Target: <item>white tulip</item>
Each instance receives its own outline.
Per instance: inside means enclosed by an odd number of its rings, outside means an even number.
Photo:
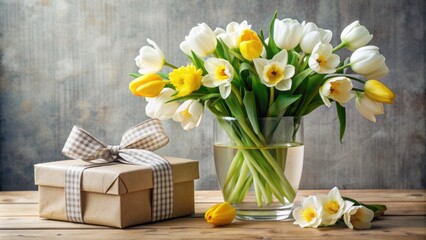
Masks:
[[[373,220],[374,216],[374,212],[371,210],[363,206],[353,206],[353,202],[347,201],[345,201],[346,205],[346,207],[344,213],[344,221],[347,226],[351,229],[359,229],[361,230],[370,229],[372,225],[371,221]]]
[[[140,49],[139,54],[135,59],[136,64],[140,69],[137,71],[141,74],[145,74],[156,73],[160,71],[163,67],[165,63],[165,57],[163,52],[162,51],[155,42],[149,39],[146,41],[154,47],[146,46],[144,46]]]
[[[335,188],[331,189],[328,195],[318,195],[317,197],[320,202],[322,205],[322,224],[327,225],[332,225],[336,223],[339,218],[343,215],[345,208],[345,202],[336,186]]]
[[[314,48],[308,62],[310,68],[316,72],[322,74],[333,73],[336,71],[336,67],[338,66],[340,61],[340,57],[337,55],[332,53],[332,48],[331,44],[327,43],[318,43]]]
[[[190,30],[189,35],[186,36],[184,41],[180,45],[180,49],[187,55],[191,56],[191,50],[200,57],[204,57],[214,52],[216,48],[217,42],[216,35],[207,24],[203,23],[202,24],[198,24],[198,26],[194,27]]]
[[[189,130],[199,126],[201,122],[203,114],[204,108],[202,104],[197,100],[192,100],[192,99],[184,102],[176,111],[173,117],[173,121],[180,122],[183,129],[185,130]]]
[[[282,20],[275,19],[274,26],[274,40],[277,46],[282,49],[290,50],[296,47],[300,42],[302,37],[303,29],[301,24],[296,20],[295,20],[287,18]]]
[[[334,77],[329,79],[319,88],[319,93],[324,103],[327,107],[331,107],[331,103],[329,99],[331,99],[337,102],[342,106],[351,99],[353,98],[354,94],[350,93],[353,87],[353,85],[350,79],[346,77]]]
[[[300,44],[300,46],[303,52],[310,54],[312,53],[314,47],[319,43],[330,43],[332,36],[332,32],[329,30],[322,29],[317,27],[318,26],[314,23],[310,22],[306,23],[304,22],[302,23],[303,29],[303,35]]]
[[[260,77],[261,82],[268,87],[274,87],[281,91],[285,91],[290,89],[292,84],[291,78],[295,73],[295,68],[291,65],[287,65],[288,55],[285,49],[276,54],[271,60],[269,60],[262,58],[257,58],[253,60],[256,70]]]
[[[293,215],[296,221],[292,224],[298,224],[301,228],[310,227],[316,228],[320,225],[322,221],[321,216],[322,212],[322,208],[321,204],[317,199],[315,196],[310,196],[302,199],[301,203],[301,207],[294,208]]]
[[[385,63],[385,57],[379,53],[379,48],[375,46],[365,46],[358,49],[353,52],[350,58],[350,62],[352,70],[359,74],[363,75],[367,79],[379,79],[384,77],[388,74],[389,70]]]
[[[204,86],[211,88],[219,87],[219,90],[222,98],[225,99],[230,95],[231,91],[231,82],[233,79],[234,74],[234,70],[231,64],[227,61],[223,59],[214,58],[210,58],[205,61],[204,66],[209,74],[203,77],[202,82]]]
[[[383,103],[377,102],[372,100],[365,95],[365,93],[361,93],[357,92],[356,97],[355,104],[358,111],[361,115],[372,122],[376,122],[376,119],[375,115],[380,115],[384,114],[384,108]]]
[[[166,120],[172,118],[179,106],[179,102],[169,102],[168,104],[168,101],[172,100],[172,95],[176,93],[176,91],[170,88],[164,88],[157,97],[153,98],[146,98],[147,102],[148,102],[145,109],[146,111],[146,115],[152,118],[157,118],[161,120]]]
[[[359,48],[364,46],[370,42],[373,37],[369,32],[365,26],[359,24],[359,21],[355,21],[349,25],[342,31],[341,36],[341,40],[349,50],[353,51]]]
[[[222,40],[228,47],[232,49],[234,48],[238,48],[238,39],[242,32],[246,29],[251,29],[251,25],[248,25],[247,21],[243,21],[241,24],[234,22],[229,23],[226,28],[226,31],[220,28],[217,28],[214,32],[217,37],[218,38]]]

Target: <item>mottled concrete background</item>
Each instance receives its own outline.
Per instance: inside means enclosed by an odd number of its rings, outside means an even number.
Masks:
[[[0,190],[12,190],[35,189],[33,182],[33,164],[64,159],[60,152],[73,124],[79,124],[108,143],[118,143],[122,133],[130,126],[147,119],[144,112],[145,100],[131,95],[128,89],[130,78],[126,73],[137,71],[134,61],[140,47],[146,44],[145,38],[154,39],[166,54],[169,61],[178,65],[186,64],[186,59],[179,49],[179,44],[192,27],[204,21],[213,28],[217,26],[224,27],[231,21],[248,20],[254,29],[266,29],[274,11],[278,9],[280,18],[288,17],[316,22],[319,26],[332,30],[334,34],[332,44],[337,45],[341,29],[358,18],[374,35],[371,44],[378,45],[385,56],[390,70],[389,76],[384,80],[397,94],[396,104],[385,107],[386,114],[378,118],[378,124],[370,123],[358,114],[352,101],[348,106],[347,130],[343,146],[338,139],[339,129],[335,109],[320,108],[305,119],[305,163],[301,188],[329,188],[336,186],[343,188],[426,188],[425,175],[425,56],[424,39],[425,7],[424,1],[383,0],[379,1],[167,1],[102,1],[28,0],[24,1],[0,0],[0,7],[0,183]],[[207,113],[201,128],[188,132],[183,131],[177,123],[170,121],[164,123],[171,140],[169,145],[159,152],[164,154],[200,160],[201,179],[197,181],[197,189],[217,189],[212,156],[212,115]]]

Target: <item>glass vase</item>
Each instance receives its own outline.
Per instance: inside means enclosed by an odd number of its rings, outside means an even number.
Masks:
[[[260,118],[253,122],[248,119],[238,119],[229,117],[217,118],[214,127],[214,159],[218,181],[225,201],[229,202],[237,209],[237,219],[248,220],[284,220],[291,215],[294,200],[298,189],[302,174],[304,149],[303,140],[303,123],[301,118],[290,117],[270,118]]]

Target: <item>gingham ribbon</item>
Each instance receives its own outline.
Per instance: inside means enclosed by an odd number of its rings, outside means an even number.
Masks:
[[[81,180],[83,171],[88,168],[99,166],[99,162],[105,163],[118,162],[129,164],[143,165],[147,165],[152,169],[153,181],[152,206],[152,221],[158,221],[171,218],[173,209],[173,184],[171,166],[169,162],[162,157],[152,152],[153,151],[162,147],[168,143],[168,138],[162,126],[161,122],[157,119],[150,119],[135,126],[126,131],[123,135],[120,145],[116,146],[108,145],[98,140],[85,130],[77,126],[74,126],[63,148],[62,153],[68,157],[94,163],[94,159],[97,164],[72,166],[67,169],[65,175],[65,191],[66,213],[69,221],[83,223],[83,219],[81,207]]]

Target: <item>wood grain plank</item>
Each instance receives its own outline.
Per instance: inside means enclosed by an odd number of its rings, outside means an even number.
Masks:
[[[361,190],[340,190],[342,195],[348,197],[353,198],[360,201],[377,202],[385,202],[394,201],[403,202],[407,201],[408,202],[413,201],[417,202],[426,201],[426,190],[422,189],[385,189],[387,190],[379,189],[367,189]],[[202,202],[222,202],[223,198],[220,191],[196,191],[195,196],[195,202],[199,203]],[[296,200],[300,200],[304,196],[320,194],[325,194],[330,190],[299,190],[297,194]]]
[[[26,203],[38,203],[38,192],[36,191],[4,191],[0,192],[0,204],[7,204]]]
[[[45,228],[41,229],[4,230],[0,231],[0,238],[9,239],[20,239],[28,237],[43,239],[61,239],[65,238],[80,239],[133,239],[142,237],[146,238],[163,239],[188,239],[190,233],[190,238],[205,239],[234,239],[238,237],[240,239],[255,239],[284,238],[301,239],[325,237],[328,239],[396,239],[400,238],[405,239],[423,239],[426,235],[426,230],[424,227],[425,216],[396,217],[387,217],[382,220],[374,222],[373,229],[366,231],[354,231],[342,226],[338,226],[315,229],[302,229],[294,225],[290,222],[249,222],[237,221],[230,225],[223,227],[214,227],[208,224],[201,219],[179,219],[152,224],[143,225],[125,230],[99,227],[91,228],[64,228],[59,227],[52,229]]]

